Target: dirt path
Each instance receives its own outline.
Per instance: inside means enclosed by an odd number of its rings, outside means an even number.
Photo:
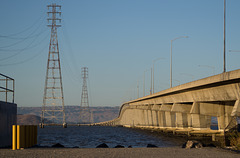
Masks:
[[[240,153],[237,153],[230,151],[218,148],[213,148],[207,147],[200,149],[185,149],[178,147],[167,147],[165,148],[122,148],[118,149],[114,148],[109,148],[105,149],[99,148],[90,148],[85,149],[81,148],[34,148],[21,150],[17,150],[13,151],[10,149],[0,149],[0,157],[16,157],[20,158],[33,157],[48,157],[67,158],[74,157],[95,158],[129,158],[151,158],[160,157],[164,158],[169,157],[173,158],[174,157],[189,157],[200,158],[198,157],[207,158],[213,157],[222,158],[240,158]]]

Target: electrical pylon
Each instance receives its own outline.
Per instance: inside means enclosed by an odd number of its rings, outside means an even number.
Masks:
[[[44,125],[57,125],[62,124],[65,129],[67,125],[65,121],[64,100],[62,83],[62,79],[60,62],[59,51],[57,35],[57,28],[61,26],[59,23],[61,23],[61,19],[59,18],[61,15],[61,5],[52,4],[47,6],[49,11],[47,13],[49,17],[47,20],[52,23],[46,26],[51,27],[51,35],[49,49],[47,67],[45,83],[43,102],[42,109],[41,126],[43,129]],[[46,118],[50,122],[44,122]]]
[[[88,68],[86,67],[81,68],[82,72],[81,71],[83,81],[82,90],[81,100],[80,109],[80,119],[79,123],[82,124],[87,124],[91,123],[91,113],[89,107],[88,93],[87,86],[88,70]]]

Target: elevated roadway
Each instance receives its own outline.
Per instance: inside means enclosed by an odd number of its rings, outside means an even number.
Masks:
[[[213,117],[217,118],[218,126],[218,130],[212,133],[220,133],[233,127],[237,124],[236,118],[240,116],[240,69],[233,71],[227,72],[180,85],[172,88],[168,89],[140,98],[124,103],[121,107],[118,118],[113,120],[96,124],[94,125],[103,125],[118,126],[135,127],[156,128],[168,130],[175,132],[183,131],[188,133],[191,132],[193,133],[207,131],[206,133],[211,133],[211,120]]]

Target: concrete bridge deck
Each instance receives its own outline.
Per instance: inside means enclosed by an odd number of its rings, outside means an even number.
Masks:
[[[113,120],[96,124],[94,125],[103,125],[135,127],[156,128],[174,131],[178,132],[183,131],[187,131],[187,133],[205,133],[212,133],[216,134],[221,133],[237,125],[236,118],[240,116],[240,107],[239,103],[240,93],[240,69],[233,71],[227,72],[198,80],[184,84],[168,89],[134,100],[124,103],[121,108],[118,118]],[[217,118],[218,126],[218,130],[213,131],[210,129],[211,125],[211,121],[213,117]]]

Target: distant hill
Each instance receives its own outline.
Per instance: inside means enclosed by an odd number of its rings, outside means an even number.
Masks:
[[[20,125],[39,125],[39,124],[41,121],[41,117],[34,115],[30,114],[27,114],[23,115],[17,115],[17,124]]]
[[[40,124],[42,108],[40,107],[18,107],[17,114],[18,112],[18,121],[23,124]],[[91,110],[93,114],[93,118],[95,123],[100,122],[102,122],[114,119],[114,118],[118,117],[119,111],[119,107],[90,107],[90,112]],[[78,106],[65,106],[65,110],[66,122],[69,123],[78,123],[79,121],[80,107]]]
[[[34,115],[30,114],[26,114],[22,115],[23,114],[18,114],[17,117],[17,124],[20,125],[39,125],[41,121],[41,117],[39,116]],[[45,122],[46,123],[50,123],[50,121],[49,121],[45,119],[44,123]]]
[[[18,124],[33,125],[37,125],[40,123],[41,119],[41,113],[42,108],[40,107],[18,107],[18,114],[17,119]],[[95,123],[100,122],[108,121],[118,117],[119,111],[120,110],[119,107],[90,107],[91,112],[92,110],[94,121]],[[79,119],[80,107],[78,106],[65,106],[65,108],[66,122],[70,124],[73,123],[79,123]],[[212,121],[213,124],[217,124],[217,117],[212,117],[211,121]]]

